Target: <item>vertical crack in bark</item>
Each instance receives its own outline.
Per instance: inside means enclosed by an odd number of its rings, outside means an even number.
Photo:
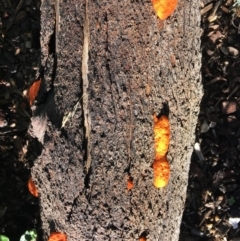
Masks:
[[[57,66],[58,50],[58,41],[59,31],[60,23],[59,25],[60,20],[59,7],[59,0],[55,0],[55,27],[54,32],[52,37],[53,37],[52,41],[55,41],[52,44],[54,48],[55,52],[54,53],[54,67],[53,76],[53,80],[55,79]]]
[[[54,31],[52,35],[50,36],[50,40],[48,45],[49,49],[49,55],[53,57],[53,62],[52,77],[51,88],[53,87],[53,83],[56,76],[57,63],[56,50],[56,32],[54,28]]]
[[[89,45],[90,37],[89,28],[88,7],[88,0],[86,0],[85,3],[86,4],[85,8],[86,12],[85,11],[84,33],[83,51],[82,56],[82,87],[83,91],[82,102],[83,111],[84,131],[84,139],[86,150],[85,160],[86,166],[86,172],[87,174],[85,178],[85,186],[88,187],[89,178],[91,163],[91,157],[90,152],[91,154],[90,138],[91,124],[91,120],[88,105],[88,88],[89,84],[88,79],[88,62],[89,54],[88,56],[89,49]]]
[[[110,83],[111,95],[114,111],[116,119],[115,117],[114,122],[115,120],[114,126],[114,130],[113,130],[115,133],[117,122],[117,117],[116,106],[114,98],[113,85],[113,80],[111,72],[110,62],[109,55],[106,60],[106,67],[108,72]],[[106,12],[105,19],[105,20],[107,24],[106,35],[107,33],[107,39],[106,50],[107,54],[110,54],[109,43],[110,45],[109,38],[109,26],[108,15]]]
[[[57,63],[57,58],[58,48],[57,50],[58,44],[57,42],[59,30],[59,0],[55,0],[54,8],[54,12],[53,16],[55,15],[54,23],[50,24],[50,25],[52,32],[48,37],[50,37],[49,38],[46,44],[48,45],[48,48],[47,55],[45,51],[45,55],[43,52],[43,59],[40,71],[40,78],[43,79],[44,79],[45,70],[51,63],[52,69],[52,73],[50,89],[46,95],[47,97],[48,95],[48,93],[52,90],[53,86],[53,83],[56,75]],[[45,46],[45,41],[41,40],[40,41],[40,45]],[[52,57],[53,59],[53,67],[52,64]]]
[[[56,36],[55,43],[56,49],[55,47],[56,56],[58,53],[58,39],[60,27],[60,17],[59,4],[59,0],[55,0],[55,18],[56,16],[55,23],[55,30]]]

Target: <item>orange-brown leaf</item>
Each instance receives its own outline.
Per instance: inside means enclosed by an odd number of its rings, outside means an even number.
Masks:
[[[178,1],[179,0],[152,0],[153,7],[158,17],[162,20],[164,20],[172,14],[176,8]]]
[[[30,105],[32,105],[38,94],[41,83],[41,79],[36,81],[30,86],[30,87],[27,94],[27,97],[29,101]]]
[[[28,187],[29,191],[33,196],[38,197],[38,191],[32,179],[33,178],[29,178],[28,183]]]
[[[67,235],[63,233],[59,232],[54,232],[50,234],[48,241],[67,241]]]

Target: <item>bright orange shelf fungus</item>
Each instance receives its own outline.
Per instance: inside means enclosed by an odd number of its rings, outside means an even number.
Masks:
[[[38,80],[34,82],[30,87],[27,94],[27,97],[29,101],[30,105],[32,105],[38,94],[41,83],[41,80]]]
[[[59,232],[54,232],[50,234],[48,241],[67,241],[67,235],[63,233]]]
[[[163,157],[159,159],[155,159],[153,164],[154,174],[154,182],[153,182],[155,187],[158,188],[162,188],[166,186],[167,186],[169,180],[170,174],[170,167],[166,156]]]
[[[158,17],[162,20],[164,20],[172,14],[176,8],[178,1],[179,0],[152,0],[153,7]]]
[[[154,137],[155,147],[156,157],[154,158],[158,159],[161,158],[165,156],[168,150],[170,139],[170,126],[169,119],[165,116],[164,115],[162,116],[158,119],[156,115],[154,113]]]
[[[29,178],[28,183],[28,187],[29,191],[33,196],[38,197],[38,191],[32,179],[33,178]]]

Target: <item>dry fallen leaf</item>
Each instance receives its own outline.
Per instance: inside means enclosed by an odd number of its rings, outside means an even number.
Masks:
[[[162,20],[164,20],[172,14],[176,8],[178,1],[179,0],[152,0],[153,7],[158,17]]]
[[[33,178],[29,178],[28,183],[28,187],[29,191],[33,196],[38,197],[38,191],[32,179]]]
[[[210,40],[214,43],[216,43],[217,40],[222,38],[223,36],[222,32],[218,30],[217,31],[213,31],[208,35]]]
[[[30,86],[30,87],[27,94],[27,97],[29,101],[30,105],[32,105],[38,94],[41,83],[41,79],[36,81]]]

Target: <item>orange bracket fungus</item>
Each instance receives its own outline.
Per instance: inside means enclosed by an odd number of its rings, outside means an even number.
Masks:
[[[168,183],[169,178],[170,174],[170,168],[166,155],[168,150],[170,139],[170,125],[169,120],[166,116],[162,116],[158,119],[156,115],[154,113],[154,132],[155,154],[155,159],[153,163],[154,177],[154,182],[153,182],[155,187],[160,188],[165,187]]]
[[[67,235],[63,233],[59,232],[54,232],[50,234],[48,241],[67,241]]]
[[[29,191],[33,196],[38,197],[38,191],[32,179],[33,178],[29,178],[28,183],[28,187]]]
[[[178,1],[179,0],[152,0],[153,7],[158,17],[162,20],[164,20],[172,14],[176,8]]]
[[[38,80],[34,82],[30,87],[27,94],[27,97],[29,101],[30,105],[32,105],[38,94],[39,89],[41,84],[41,80]]]

